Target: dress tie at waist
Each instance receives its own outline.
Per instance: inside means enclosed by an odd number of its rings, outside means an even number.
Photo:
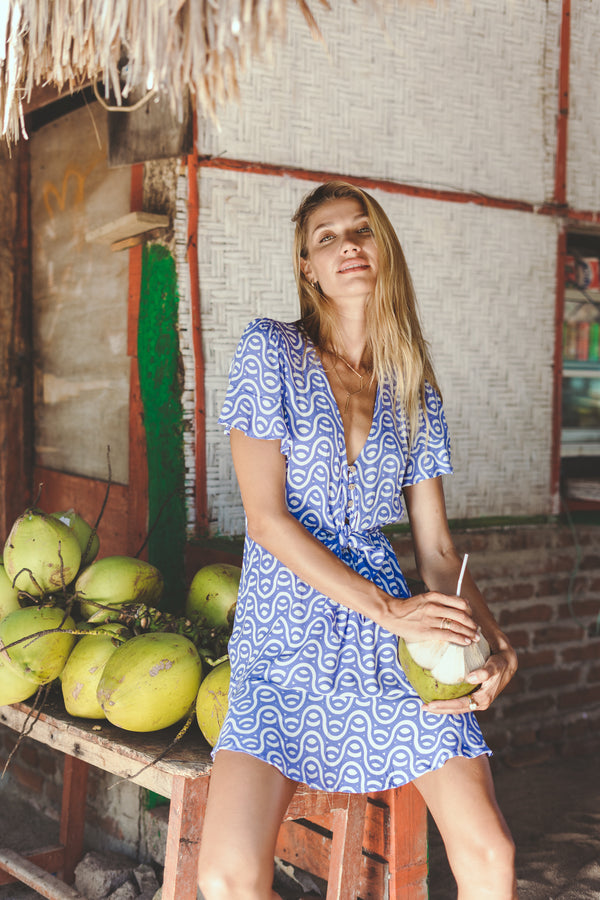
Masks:
[[[337,542],[341,550],[349,550],[357,554],[366,557],[371,566],[379,568],[383,565],[386,559],[386,550],[377,545],[376,536],[381,536],[381,530],[377,528],[363,531],[353,531],[347,523],[339,527],[337,531],[319,530],[315,533],[316,537],[324,543],[330,546],[333,542]]]

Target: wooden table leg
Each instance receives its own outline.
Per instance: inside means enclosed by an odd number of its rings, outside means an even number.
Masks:
[[[387,792],[386,801],[389,806],[389,900],[428,900],[427,878],[428,872],[427,849],[427,809],[424,801],[417,789],[411,783]]]
[[[356,900],[359,890],[367,795],[355,794],[349,795],[346,809],[332,809],[332,838],[327,895],[326,900]]]
[[[209,776],[203,776],[193,779],[174,776],[171,795],[162,894],[162,900],[197,900],[198,865],[201,833],[208,790]]]
[[[83,851],[86,799],[89,764],[76,757],[65,754],[63,774],[63,787],[59,839],[64,848],[64,860],[61,876],[66,883],[72,884],[74,880],[74,871],[77,864],[81,859]]]

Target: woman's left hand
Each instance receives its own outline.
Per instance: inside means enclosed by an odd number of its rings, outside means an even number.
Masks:
[[[509,645],[504,648],[492,653],[484,666],[470,673],[466,680],[475,685],[480,685],[473,693],[453,700],[439,701],[433,701],[423,707],[425,711],[437,714],[459,714],[469,712],[475,712],[487,709],[511,680],[517,669],[517,659],[515,651]]]

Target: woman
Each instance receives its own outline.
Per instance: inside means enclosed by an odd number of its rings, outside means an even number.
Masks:
[[[295,271],[301,306],[301,321],[289,325],[262,318],[249,324],[237,348],[221,421],[228,433],[247,522],[242,578],[230,651],[232,674],[229,711],[216,747],[201,850],[200,886],[207,900],[271,900],[274,847],[279,826],[298,781],[329,791],[380,791],[412,780],[423,796],[442,834],[462,900],[507,900],[516,896],[512,841],[494,796],[486,746],[471,709],[487,709],[516,671],[516,657],[468,573],[459,598],[456,593],[461,562],[450,537],[440,476],[451,471],[446,425],[432,368],[421,332],[411,281],[397,236],[381,207],[365,192],[342,182],[329,182],[310,192],[296,212]],[[480,686],[473,697],[422,705],[397,662],[397,640],[444,639],[463,646],[477,640],[480,627],[494,651],[486,665],[468,678]],[[408,511],[419,573],[429,590],[412,597],[381,526],[401,519],[404,499]]]

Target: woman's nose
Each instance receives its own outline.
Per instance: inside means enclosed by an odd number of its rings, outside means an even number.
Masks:
[[[359,249],[356,241],[353,236],[349,235],[344,237],[342,244],[342,252],[346,253],[350,251],[355,251]]]

